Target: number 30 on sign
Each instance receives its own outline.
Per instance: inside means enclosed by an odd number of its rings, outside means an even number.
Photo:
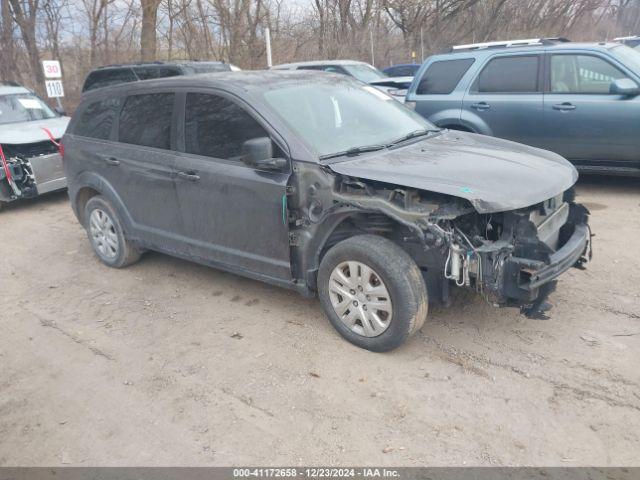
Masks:
[[[49,98],[57,98],[64,97],[64,92],[63,85],[61,80],[46,80],[46,86],[47,94]]]

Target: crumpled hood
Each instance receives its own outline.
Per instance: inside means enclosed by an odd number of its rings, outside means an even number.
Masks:
[[[45,141],[49,139],[47,135],[42,129],[43,127],[49,129],[54,137],[58,139],[62,137],[70,120],[70,117],[57,117],[49,119],[25,122],[5,124],[0,124],[0,144],[25,144]]]
[[[570,188],[578,178],[577,170],[564,158],[551,152],[496,138],[463,132],[445,130],[441,133],[405,147],[366,154],[351,160],[329,164],[330,169],[339,174],[445,194],[469,200],[479,213],[489,213],[512,210],[527,207],[551,198]]]

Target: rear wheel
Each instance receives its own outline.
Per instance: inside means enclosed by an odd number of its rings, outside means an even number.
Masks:
[[[136,262],[140,257],[141,253],[139,249],[125,237],[120,219],[106,198],[99,195],[93,197],[86,203],[84,217],[87,231],[92,248],[101,261],[112,268],[122,268]]]
[[[427,315],[428,307],[427,290],[420,269],[407,253],[391,241],[375,235],[363,235],[350,238],[339,243],[330,249],[322,260],[318,275],[318,286],[321,305],[332,324],[345,339],[360,347],[377,352],[388,351],[398,347],[422,327]]]

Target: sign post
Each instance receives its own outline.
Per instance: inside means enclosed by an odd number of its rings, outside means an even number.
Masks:
[[[45,83],[47,94],[49,98],[55,98],[59,109],[63,110],[60,98],[65,96],[61,77],[62,77],[62,73],[59,60],[44,60],[42,62],[45,79]]]

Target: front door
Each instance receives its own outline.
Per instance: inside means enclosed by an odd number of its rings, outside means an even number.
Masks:
[[[534,146],[540,146],[539,130],[543,114],[543,98],[541,82],[541,56],[537,54],[515,55],[494,57],[484,66],[464,97],[461,115],[462,124],[481,126],[479,133],[490,135]]]
[[[640,167],[640,98],[609,94],[612,81],[629,77],[606,59],[595,54],[570,54],[554,54],[549,56],[549,87],[544,100],[544,123],[546,148],[556,152],[579,165],[606,164],[613,166],[629,166]]]
[[[203,92],[187,92],[185,96],[184,113],[180,128],[183,133],[182,152],[176,159],[176,185],[188,243],[192,254],[212,262],[226,265],[229,269],[252,273],[282,280],[291,280],[288,227],[286,212],[286,186],[290,173],[290,165],[281,171],[258,170],[242,162],[241,145],[249,139],[271,136],[267,127],[233,97]],[[281,150],[275,145],[275,155],[284,156]]]

